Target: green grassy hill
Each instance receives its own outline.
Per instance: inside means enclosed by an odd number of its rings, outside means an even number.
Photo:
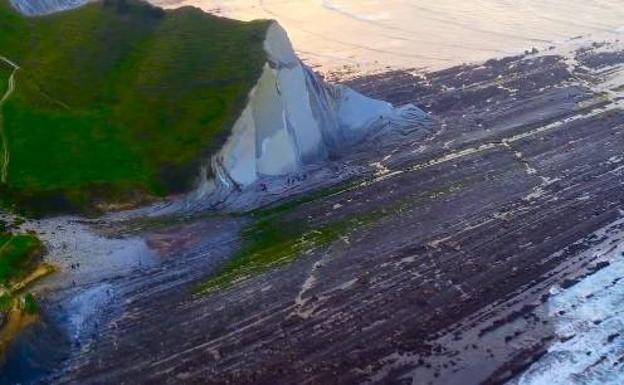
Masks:
[[[0,190],[3,203],[38,213],[93,210],[97,203],[135,202],[148,196],[161,196],[190,189],[202,160],[222,145],[232,124],[245,105],[247,94],[260,75],[265,58],[262,45],[268,21],[245,23],[215,17],[193,8],[164,11],[139,1],[109,0],[90,4],[75,10],[44,17],[27,18],[15,12],[7,0],[0,0],[0,55],[19,66],[15,74],[15,90],[0,108],[0,126],[4,139],[0,149],[9,152],[0,156],[0,166],[5,166],[6,174]],[[10,66],[0,62],[0,99],[9,87]]]
[[[9,285],[12,280],[22,278],[28,274],[36,265],[38,256],[42,254],[42,246],[41,241],[34,236],[29,234],[21,235],[13,235],[5,233],[0,233],[0,287],[5,287]]]

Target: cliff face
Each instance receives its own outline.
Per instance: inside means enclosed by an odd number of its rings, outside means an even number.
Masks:
[[[213,159],[213,166],[218,183],[230,187],[246,187],[263,176],[285,175],[294,172],[303,165],[320,161],[333,152],[337,152],[363,139],[368,135],[390,126],[414,124],[427,118],[423,112],[411,104],[398,109],[388,103],[366,97],[344,86],[326,84],[297,58],[285,32],[277,23],[273,23],[268,30],[264,46],[268,60],[258,82],[250,94],[248,105],[234,126],[229,140]]]

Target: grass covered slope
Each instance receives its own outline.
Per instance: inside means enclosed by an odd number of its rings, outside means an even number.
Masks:
[[[214,17],[192,7],[165,11],[139,1],[108,0],[89,4],[78,9],[44,17],[26,18],[15,11],[6,0],[0,0],[0,55],[19,66],[15,79],[15,90],[1,107],[0,115],[9,153],[6,181],[1,192],[5,202],[38,212],[83,210],[92,208],[94,203],[131,201],[147,195],[157,196],[189,189],[202,161],[226,140],[230,127],[244,107],[248,93],[258,78],[265,60],[263,43],[268,23],[264,21],[246,23]],[[4,94],[7,81],[2,80],[0,94]]]
[[[23,328],[35,321],[38,308],[35,298],[28,290],[29,286],[37,280],[53,272],[54,267],[41,263],[41,257],[45,252],[45,248],[40,240],[36,236],[29,234],[13,234],[0,231],[0,361],[2,360],[5,350]]]
[[[41,253],[43,247],[40,240],[36,237],[28,234],[22,235],[13,235],[5,233],[0,233],[0,286],[6,286],[14,280],[21,278],[28,274],[37,263],[36,259]]]

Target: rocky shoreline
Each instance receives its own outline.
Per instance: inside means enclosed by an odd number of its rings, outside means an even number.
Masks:
[[[621,184],[624,116],[621,109],[623,47],[614,42],[518,56],[435,72],[397,71],[349,80],[347,84],[365,95],[399,104],[416,103],[433,119],[428,132],[373,138],[335,162],[316,166],[306,180],[268,179],[268,191],[228,197],[235,202],[271,202],[281,193],[297,194],[321,187],[328,188],[306,199],[278,205],[283,226],[303,223],[312,230],[350,222],[331,244],[306,250],[300,257],[208,295],[197,294],[195,289],[228,262],[247,241],[238,235],[260,217],[227,213],[189,215],[189,209],[179,218],[141,220],[125,213],[90,222],[67,217],[30,224],[52,246],[49,260],[60,264],[62,272],[41,282],[43,321],[18,341],[1,380],[39,383],[232,383],[241,384],[462,383],[504,383],[544,357],[554,345],[575,339],[557,330],[561,315],[550,299],[618,263],[624,191]],[[24,351],[45,351],[56,337],[41,338],[43,333],[60,330],[67,340],[66,356],[30,378],[27,367],[16,365]],[[185,207],[206,209],[199,203]]]

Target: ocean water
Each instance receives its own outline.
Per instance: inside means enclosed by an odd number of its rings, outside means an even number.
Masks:
[[[624,33],[624,3],[619,0],[343,0],[152,0],[157,4],[167,7],[191,5],[225,16],[245,20],[261,18],[276,19],[286,28],[300,56],[309,64],[324,70],[331,70],[346,66],[366,69],[401,68],[416,68],[439,69],[466,62],[478,62],[497,56],[513,55],[534,48],[542,49],[555,45],[559,45],[581,36],[596,39],[615,39]]]
[[[558,341],[549,348],[548,352],[508,385],[620,385],[624,383],[624,259],[623,248],[621,244],[617,249],[611,252],[613,254],[610,265],[566,290],[551,288],[552,296],[548,303],[550,318],[553,322]]]

